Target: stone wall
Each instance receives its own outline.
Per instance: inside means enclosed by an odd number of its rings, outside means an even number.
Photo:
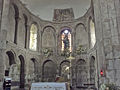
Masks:
[[[3,0],[0,0],[0,27],[1,29],[1,23],[2,11]],[[2,30],[0,30],[0,31],[1,31]]]
[[[87,79],[82,81],[84,82],[80,85],[84,85],[84,83],[90,83],[89,66],[90,60],[91,62],[90,57],[93,56],[95,57],[95,67],[97,67],[96,46],[96,44],[92,49],[90,46],[90,24],[89,26],[90,17],[94,22],[93,11],[92,5],[85,15],[77,19],[73,19],[72,21],[62,21],[64,22],[53,21],[53,22],[42,20],[36,16],[31,13],[19,0],[11,0],[9,3],[9,0],[6,0],[6,2],[4,2],[4,7],[2,20],[2,24],[1,28],[2,32],[1,36],[2,38],[0,45],[1,50],[0,61],[5,61],[0,64],[2,72],[0,72],[1,76],[4,76],[4,70],[8,70],[10,71],[9,76],[13,78],[13,81],[20,82],[21,87],[24,87],[24,84],[30,84],[30,83],[43,80],[43,76],[44,77],[48,75],[44,75],[44,66],[47,62],[51,61],[52,62],[56,65],[56,72],[54,72],[56,75],[53,75],[55,79],[58,74],[59,75],[61,71],[60,66],[64,62],[69,62],[73,64],[72,69],[73,71],[71,77],[72,84],[75,88],[76,87],[76,80],[79,79],[75,76],[78,75],[79,77],[79,73],[77,74],[76,70],[77,62],[82,60],[85,61],[85,69],[83,69],[83,71],[85,70],[85,79],[87,76]],[[72,42],[72,55],[74,55],[75,59],[75,60],[71,62],[71,61],[66,58],[68,57],[61,56],[61,31],[66,28],[68,28],[71,30]],[[37,36],[37,50],[35,51],[30,50],[29,47],[30,33],[30,29],[32,24],[36,25],[38,29]],[[49,48],[53,51],[51,55],[47,56],[45,54],[43,51],[44,48]],[[85,49],[86,50],[82,53],[77,54],[76,51],[81,44]],[[97,74],[97,69],[95,72],[96,76]],[[49,65],[45,67],[51,67]],[[45,72],[49,72],[47,69]],[[26,20],[26,16],[27,18],[27,23]],[[15,77],[17,78],[15,80],[14,76]],[[83,75],[80,76],[84,76],[84,73]],[[12,57],[14,58],[9,58]]]
[[[96,29],[97,47],[97,56],[99,68],[98,68],[100,83],[98,84],[107,83],[113,83],[117,85],[120,85],[120,77],[119,75],[120,69],[119,65],[120,61],[119,56],[120,58],[120,38],[119,40],[120,34],[119,36],[120,30],[120,1],[118,0],[93,0],[94,4],[94,8],[95,22]],[[105,75],[106,76],[102,77],[100,75],[100,70],[103,70]]]

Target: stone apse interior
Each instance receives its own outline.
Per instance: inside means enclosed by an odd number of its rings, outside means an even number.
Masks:
[[[0,83],[1,87],[6,70],[10,71],[9,72],[9,77],[11,77],[13,82],[19,83],[19,88],[24,88],[28,84],[35,82],[55,82],[57,77],[60,77],[60,82],[70,82],[74,88],[81,87],[85,87],[85,84],[93,84],[93,87],[97,87],[103,83],[113,83],[119,86],[120,84],[120,42],[120,0],[91,0],[90,6],[84,15],[76,19],[74,16],[74,12],[73,8],[58,9],[54,9],[53,16],[53,20],[51,21],[44,20],[30,12],[20,0],[0,0],[0,59]],[[103,72],[103,76],[100,75],[101,69]]]

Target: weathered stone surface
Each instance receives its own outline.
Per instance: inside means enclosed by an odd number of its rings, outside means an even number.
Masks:
[[[120,42],[120,10],[119,12],[120,5],[118,4],[119,0],[93,0],[93,6],[90,7],[87,12],[84,16],[77,19],[71,18],[69,22],[66,20],[64,23],[63,21],[59,22],[56,20],[53,22],[42,20],[36,16],[31,13],[19,0],[5,0],[2,16],[2,20],[0,34],[0,51],[1,49],[0,56],[0,80],[4,75],[4,70],[10,70],[10,77],[13,77],[13,81],[21,82],[22,87],[24,87],[24,83],[29,84],[33,82],[42,81],[54,81],[58,75],[66,78],[71,78],[71,82],[74,86],[86,83],[88,83],[95,81],[96,88],[100,83],[115,83],[120,86],[120,70]],[[72,60],[62,55],[61,49],[63,44],[61,37],[62,30],[66,30],[64,29],[69,29],[71,34],[71,45],[72,55],[74,55],[74,59]],[[37,26],[37,50],[35,51],[30,50],[29,46],[30,42],[30,30],[33,23]],[[96,41],[95,45],[91,48],[91,44],[92,38],[90,37],[92,33],[90,29],[90,20],[93,20],[95,24]],[[68,65],[68,62],[70,66],[67,68],[72,68],[73,72],[63,73],[63,71],[61,75],[61,71],[63,67],[62,65]],[[83,53],[76,53],[77,48],[81,45],[86,48],[86,51]],[[43,48],[47,48],[52,50],[53,53],[47,52],[48,56],[46,58],[45,52],[43,52]],[[105,74],[104,80],[100,75],[100,70],[104,69],[106,76]],[[15,32],[17,28],[17,39],[16,37],[17,43],[14,43],[15,39]],[[94,78],[90,76],[93,71]],[[89,63],[94,59],[94,64]],[[24,19],[25,14],[28,20]],[[0,1],[0,7],[1,5],[1,0]],[[94,13],[92,12],[94,8]],[[72,74],[71,76],[67,74]],[[99,79],[95,79],[95,77],[98,78]],[[96,83],[100,80],[98,84]],[[16,22],[18,23],[16,26]],[[79,67],[77,66],[79,63]],[[0,11],[1,13],[1,6]],[[25,46],[26,43],[26,48]]]
[[[114,81],[114,79],[115,75],[114,77],[115,73],[112,68],[111,70],[107,71],[106,74],[109,79],[109,80],[113,81]],[[112,79],[113,80],[111,80],[111,79]]]
[[[108,60],[108,63],[107,70],[113,70],[115,68],[114,65],[114,60]]]
[[[97,41],[99,42],[98,47],[98,48],[102,47],[102,43],[104,46],[105,47],[100,49],[104,49],[105,58],[106,59],[102,61],[104,62],[98,61],[101,62],[99,66],[101,67],[101,68],[106,67],[104,63],[105,63],[105,60],[108,60],[106,66],[107,64],[107,69],[106,71],[107,75],[105,80],[107,81],[107,77],[109,79],[109,83],[112,83],[113,82],[117,84],[118,85],[120,85],[119,82],[119,80],[117,81],[116,82],[115,75],[117,72],[119,73],[119,71],[116,70],[119,70],[119,44],[120,46],[119,40],[120,42],[119,36],[120,38],[119,33],[119,28],[120,30],[119,26],[120,22],[119,24],[118,18],[119,14],[118,13],[120,12],[118,8],[120,8],[120,5],[117,3],[120,3],[119,0],[94,0],[94,11],[95,15],[96,29],[97,27],[96,34],[99,35],[95,38],[99,39]],[[97,54],[99,58],[100,58],[101,58],[101,54],[103,54],[102,50],[97,49],[99,54]],[[102,37],[103,42],[100,42],[101,40]],[[99,60],[101,59],[97,59]],[[101,66],[102,63],[102,67]],[[118,76],[117,78],[119,78]]]

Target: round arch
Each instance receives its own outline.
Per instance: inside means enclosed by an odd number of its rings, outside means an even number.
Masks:
[[[14,6],[15,13],[15,17],[18,18],[19,14],[19,9],[17,5],[13,3],[12,4],[13,8]]]
[[[82,86],[86,83],[88,83],[88,77],[87,64],[85,60],[83,59],[79,59],[78,61],[77,59],[76,66],[76,86],[79,86],[77,87]]]
[[[69,60],[62,60],[64,61],[60,62],[60,65],[65,62],[71,63],[70,62]]]
[[[15,56],[13,52],[11,51],[7,51],[6,53],[8,56],[9,60],[9,64],[11,67],[12,64],[16,64],[15,60]]]
[[[74,39],[75,39],[74,42],[74,46],[75,50],[79,49],[79,48],[81,45],[85,47],[86,49],[88,46],[88,42],[89,44],[88,37],[88,33],[84,24],[82,23],[78,23],[75,28]],[[83,38],[83,36],[84,36],[84,37]]]
[[[62,60],[64,61],[60,62],[59,69],[59,75],[61,75],[61,65],[66,62],[70,64],[70,61],[66,60]]]
[[[50,82],[54,82],[56,78],[57,70],[57,65],[51,60],[45,60],[47,61],[43,62],[42,69],[42,81]]]
[[[49,25],[47,27],[46,25],[43,29],[43,34],[45,29],[50,27],[51,28],[53,29],[56,34],[56,30],[53,26]]]
[[[29,40],[29,48],[34,51],[36,51],[38,47],[37,42],[38,44],[38,32],[39,28],[37,23],[35,22],[33,22],[30,27],[30,31],[29,35],[30,33],[29,37],[30,35]]]
[[[86,64],[86,60],[84,59],[79,59],[76,61],[76,65],[80,62],[84,62],[84,64]]]
[[[11,75],[14,76],[15,75],[15,71],[14,73],[10,73],[14,70],[12,69],[16,69],[14,67],[16,64],[15,55],[13,51],[12,50],[8,50],[7,52],[6,50],[6,55],[5,68],[6,66],[5,72],[5,76],[11,76]],[[13,78],[14,77],[12,77],[12,78]]]
[[[47,26],[46,26],[43,28],[41,37],[42,39],[42,48],[49,48],[53,50],[53,52],[56,48],[55,49],[56,45],[56,31],[54,27],[49,25]]]
[[[90,83],[94,84],[95,86],[95,74],[96,74],[95,70],[96,72],[95,67],[95,56],[91,56],[90,59],[89,66],[90,64],[90,73],[89,71],[90,75]]]
[[[70,78],[70,61],[66,60],[64,60],[60,63],[59,68],[59,76],[61,76],[64,80],[65,82],[69,82]]]
[[[25,61],[23,55],[19,55],[18,58],[19,56],[20,64],[20,88],[24,88],[25,84]]]
[[[30,58],[29,63],[29,77],[31,77],[27,80],[30,80],[28,81],[32,83],[33,82],[38,82],[39,81],[38,74],[38,65],[39,65],[36,59],[37,58]]]
[[[72,52],[72,47],[73,43],[72,40],[73,42],[72,33],[72,29],[68,26],[63,26],[62,28],[61,26],[58,36],[58,46],[59,50],[58,50],[61,54],[61,51],[64,55],[66,53],[63,53],[67,51]],[[65,34],[65,32],[66,32],[66,33]],[[68,32],[68,33],[67,34],[67,32]],[[66,49],[67,48],[69,49]]]
[[[34,64],[34,73],[37,74],[38,72],[38,62],[35,58],[31,58],[31,60]]]
[[[39,31],[39,27],[38,22],[34,21],[33,20],[30,24],[31,27],[32,24],[36,25],[36,26]]]
[[[93,48],[96,42],[96,35],[95,28],[94,19],[90,16],[88,21],[89,33],[89,47],[92,48]]]
[[[86,32],[87,32],[85,24],[81,23],[77,23],[79,24],[76,24],[75,28],[75,32],[76,30],[79,25],[83,25],[84,28]]]

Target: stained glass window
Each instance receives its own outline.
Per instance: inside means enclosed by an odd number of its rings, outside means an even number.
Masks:
[[[63,29],[61,36],[62,42],[62,46],[61,50],[63,51],[67,50],[71,52],[72,51],[71,44],[71,33],[69,29],[65,29],[64,31]]]
[[[30,41],[29,48],[32,50],[36,51],[37,47],[37,26],[34,24],[32,24],[30,30]]]

